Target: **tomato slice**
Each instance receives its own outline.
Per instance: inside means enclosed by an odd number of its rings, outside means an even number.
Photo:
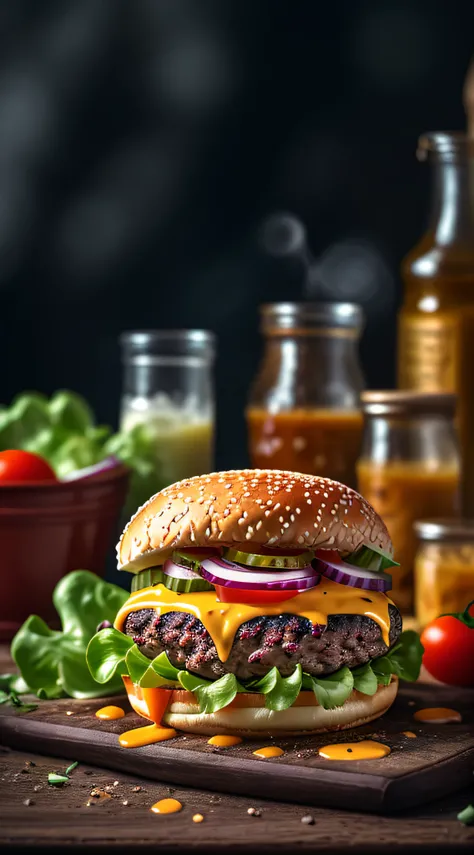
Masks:
[[[218,601],[225,603],[237,603],[251,605],[262,605],[283,602],[296,596],[300,592],[297,590],[272,590],[260,589],[253,591],[246,589],[241,589],[217,585],[215,585]]]

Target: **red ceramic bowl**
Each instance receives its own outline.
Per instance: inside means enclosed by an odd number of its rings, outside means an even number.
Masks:
[[[10,640],[29,614],[38,614],[53,628],[58,627],[58,617],[52,602],[52,593],[58,581],[68,572],[78,569],[87,569],[103,577],[105,573],[107,554],[119,532],[120,514],[124,504],[128,485],[129,471],[127,467],[121,465],[88,479],[69,482],[7,485],[0,486],[0,640]]]

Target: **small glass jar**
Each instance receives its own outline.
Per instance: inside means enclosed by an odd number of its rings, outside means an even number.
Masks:
[[[417,622],[420,629],[436,617],[442,613],[463,612],[470,601],[474,600],[474,520],[452,520],[435,519],[418,521],[415,525],[415,532],[418,539],[418,547],[415,560],[415,605]]]
[[[433,516],[454,517],[460,512],[460,459],[454,421],[456,398],[454,394],[426,394],[403,390],[399,391],[367,391],[362,394],[362,407],[364,415],[364,430],[361,456],[357,465],[358,490],[372,504],[387,526],[393,542],[395,559],[400,562],[400,567],[392,569],[392,597],[403,614],[413,614],[414,606],[413,568],[416,549],[416,538],[413,527],[415,521]]]
[[[291,470],[333,478],[355,487],[355,465],[360,449],[362,422],[359,400],[364,383],[358,355],[358,345],[363,323],[362,310],[358,305],[347,303],[280,303],[261,306],[261,330],[265,338],[263,358],[250,392],[246,413],[251,463],[253,467]]]
[[[215,405],[212,372],[215,350],[215,336],[211,332],[203,330],[152,330],[124,332],[120,337],[124,370],[124,378],[120,422],[122,430],[129,430],[137,424],[145,425],[156,449],[156,466],[157,490],[176,481],[213,470]]]

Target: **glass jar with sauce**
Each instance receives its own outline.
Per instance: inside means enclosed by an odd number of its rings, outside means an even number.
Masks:
[[[391,597],[404,614],[413,614],[414,602],[413,568],[416,549],[416,538],[413,526],[415,521],[432,516],[454,517],[459,513],[460,497],[460,461],[454,421],[456,397],[451,394],[425,394],[404,390],[398,391],[366,391],[361,396],[364,418],[364,431],[361,456],[357,465],[358,490],[371,503],[386,523],[394,545],[394,557],[401,565],[391,570],[393,587]]]
[[[415,560],[415,602],[416,616],[420,629],[441,613],[463,612],[470,601],[474,600],[474,520],[450,520],[434,519],[418,521],[415,525],[415,532],[418,539],[418,547]]]
[[[121,335],[122,357],[124,368],[124,384],[121,406],[120,427],[126,431],[138,424],[144,425],[156,448],[156,464],[157,490],[184,478],[212,471],[214,448],[214,395],[212,371],[215,347],[214,333],[203,330],[151,330],[126,332]]]
[[[265,338],[263,358],[251,390],[246,414],[251,465],[256,468],[285,469],[329,477],[355,487],[355,465],[360,449],[362,422],[359,400],[363,379],[358,356],[358,346],[363,320],[362,311],[358,305],[347,303],[315,303],[268,304],[261,307],[261,329]]]
[[[404,303],[399,316],[398,357],[398,387],[426,392],[456,392],[458,396],[458,414],[460,439],[463,462],[463,513],[474,517],[474,377],[472,370],[474,359],[474,139],[460,133],[427,133],[419,139],[418,158],[431,164],[433,188],[430,216],[427,231],[403,261]]]

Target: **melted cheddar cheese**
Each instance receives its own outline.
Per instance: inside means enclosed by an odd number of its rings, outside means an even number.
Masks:
[[[389,645],[390,618],[388,608],[392,601],[384,593],[370,592],[322,579],[318,586],[284,602],[254,606],[245,604],[223,603],[218,600],[214,591],[178,594],[161,585],[145,588],[133,593],[118,613],[114,624],[116,629],[121,630],[128,615],[141,609],[155,609],[160,614],[176,611],[190,613],[200,620],[212,638],[221,661],[225,662],[230,653],[236,632],[243,622],[266,615],[292,614],[307,618],[314,624],[326,625],[329,615],[347,614],[365,616],[375,621],[380,627],[385,644]]]

